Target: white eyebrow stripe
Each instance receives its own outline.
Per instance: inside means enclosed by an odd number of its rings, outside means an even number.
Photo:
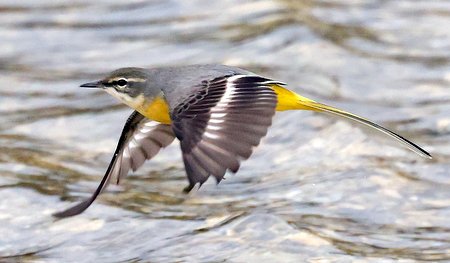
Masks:
[[[144,82],[148,79],[133,77],[135,78],[130,78],[126,79],[129,81],[136,82]]]
[[[134,77],[130,78],[122,77],[116,77],[111,79],[110,78],[109,83],[121,80],[122,79],[126,80],[130,82],[144,82],[147,80],[143,78]]]

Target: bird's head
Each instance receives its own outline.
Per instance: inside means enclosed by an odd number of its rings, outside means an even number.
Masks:
[[[113,96],[132,107],[135,108],[141,104],[146,100],[151,98],[153,94],[150,86],[148,73],[145,69],[139,68],[133,68],[122,68],[114,71],[104,78],[98,81],[91,82],[80,85],[80,87],[87,88],[99,88],[104,90]]]

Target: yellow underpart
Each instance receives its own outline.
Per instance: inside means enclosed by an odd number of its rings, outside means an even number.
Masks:
[[[306,103],[314,101],[299,95],[281,86],[277,85],[272,85],[271,87],[277,95],[278,101],[276,108],[277,111],[294,110],[306,110],[321,111],[313,107],[309,107]],[[152,120],[162,123],[166,124],[170,124],[171,122],[169,111],[169,107],[164,97],[156,97],[152,102],[148,103],[143,103],[138,106],[136,105],[132,105],[135,109],[146,117]]]
[[[163,97],[156,97],[152,102],[143,104],[143,105],[137,108],[138,113],[139,112],[146,117],[152,120],[162,123],[166,124],[170,124],[171,122],[169,111],[169,107],[166,101]]]
[[[270,86],[277,95],[276,111],[297,110],[309,110],[319,112],[324,112],[346,118],[360,123],[366,125],[394,138],[405,145],[410,149],[420,155],[430,158],[432,156],[418,146],[397,134],[379,125],[359,116],[315,101],[302,96],[279,85],[274,84]],[[171,122],[168,104],[163,96],[159,96],[150,102],[146,102],[141,99],[126,103],[148,118],[155,121],[166,124],[170,124]]]
[[[281,86],[277,85],[272,85],[271,87],[277,95],[278,103],[277,101],[276,111],[297,110],[307,110],[319,112],[325,112],[329,113],[354,120],[360,122],[362,122],[371,126],[377,125],[361,117],[356,115],[336,108],[331,106],[320,103],[302,96]]]
[[[371,121],[359,116],[337,108],[310,100],[278,85],[272,85],[272,88],[277,95],[278,101],[276,109],[277,111],[294,110],[310,110],[318,112],[323,112],[338,116],[343,117],[368,126],[385,134],[395,139],[406,146],[411,150],[422,156],[427,158],[431,158],[431,155],[421,148],[408,140],[397,134]]]
[[[312,100],[302,96],[279,85],[273,84],[271,87],[277,95],[277,104],[276,111],[297,110],[325,111],[334,113],[349,114],[348,112],[342,111],[333,107],[318,103]],[[152,120],[162,123],[166,124],[170,124],[171,122],[169,111],[169,107],[164,97],[161,96],[156,98],[150,103],[140,103],[139,106],[133,105],[135,109],[146,117]]]
[[[314,108],[307,105],[309,103],[314,103],[314,101],[305,97],[299,95],[294,92],[287,89],[281,86],[277,85],[271,85],[271,87],[277,95],[277,100],[278,100],[276,108],[277,111],[294,110],[311,110],[316,111],[318,110]]]

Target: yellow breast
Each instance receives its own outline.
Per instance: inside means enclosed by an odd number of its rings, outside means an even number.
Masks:
[[[169,111],[169,107],[163,96],[155,98],[151,103],[135,103],[135,105],[130,105],[146,117],[152,120],[162,123],[166,124],[170,124],[171,122]],[[285,88],[278,85],[272,85],[272,89],[274,90],[277,95],[278,102],[276,109],[278,111],[290,110],[294,109],[311,110],[311,108],[299,103],[303,101],[312,102],[312,100],[301,96]]]
[[[162,123],[166,124],[170,124],[171,122],[168,105],[166,101],[163,97],[158,97],[153,100],[153,101],[149,103],[145,103],[136,108],[138,112],[139,112],[146,117],[152,120]]]

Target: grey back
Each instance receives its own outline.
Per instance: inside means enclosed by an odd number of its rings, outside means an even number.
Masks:
[[[257,75],[253,73],[239,68],[222,65],[192,65],[190,66],[173,67],[149,69],[150,84],[153,90],[157,89],[162,91],[169,105],[171,111],[180,103],[190,95],[202,87],[202,81],[209,81],[219,77],[242,74],[247,75]]]

